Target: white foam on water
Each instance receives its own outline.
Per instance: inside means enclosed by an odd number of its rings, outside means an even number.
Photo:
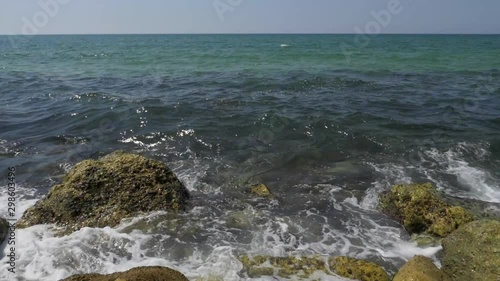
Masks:
[[[209,168],[209,164],[205,163],[201,160],[193,157],[187,161],[174,162],[170,164],[172,170],[178,178],[186,187],[190,192],[194,191],[201,192],[207,194],[221,194],[221,186],[212,186],[204,183],[201,179],[206,176]]]
[[[144,234],[139,231],[134,231],[130,234],[120,233],[116,230],[108,227],[101,229],[85,228],[70,235],[61,237],[55,237],[50,225],[38,225],[25,229],[17,230],[16,254],[18,255],[16,265],[20,280],[58,280],[77,273],[89,273],[93,272],[108,273],[127,270],[139,266],[151,266],[156,265],[177,268],[176,264],[172,263],[160,258],[152,257],[146,257],[147,251],[142,246],[154,237]],[[2,262],[0,270],[0,280],[9,280],[11,273],[7,271],[7,265]]]
[[[29,198],[33,198],[36,193],[36,189],[30,188],[26,188],[16,183],[16,203],[14,217],[10,217],[8,212],[7,203],[5,203],[5,207],[0,208],[0,215],[6,218],[10,218],[19,219],[22,215],[27,209],[35,204],[38,199],[27,199]],[[9,196],[7,186],[0,186],[0,202],[2,202],[2,206],[4,206],[4,202],[9,202]]]
[[[253,241],[248,245],[231,240],[232,235],[220,226],[225,224],[224,219],[210,218],[210,226],[203,221],[204,233],[210,237],[205,243],[211,250],[201,249],[194,245],[192,254],[181,261],[171,260],[164,255],[166,249],[162,245],[167,241],[182,246],[184,242],[167,234],[147,233],[137,230],[124,234],[125,229],[143,219],[153,219],[166,213],[157,212],[144,217],[139,217],[124,221],[121,225],[115,228],[85,228],[67,236],[56,237],[51,225],[38,225],[17,231],[17,238],[20,243],[16,250],[18,255],[17,266],[19,280],[58,280],[74,274],[85,273],[100,273],[107,274],[126,270],[139,266],[165,266],[178,270],[186,275],[190,280],[210,276],[218,276],[226,280],[250,280],[239,275],[243,265],[239,262],[237,255],[243,253],[251,255],[261,254],[274,256],[309,255],[346,255],[358,258],[375,258],[393,260],[405,260],[411,258],[415,253],[432,257],[441,248],[418,248],[415,243],[404,241],[400,228],[385,226],[372,220],[367,212],[357,205],[357,200],[350,199],[339,203],[350,215],[347,220],[342,220],[343,230],[339,230],[330,225],[328,217],[309,211],[304,213],[320,222],[320,232],[315,241],[304,242],[303,237],[310,234],[311,230],[306,227],[295,217],[276,216],[248,207],[244,212],[256,212],[255,216],[265,216],[268,220],[266,224],[251,229]],[[205,215],[209,210],[205,207],[195,207],[186,215],[197,218]],[[11,280],[6,265],[2,258],[0,268],[0,280]],[[347,280],[339,277],[317,273],[313,277],[334,281]],[[251,280],[286,280],[274,277],[251,278]]]
[[[469,153],[473,154],[476,158],[481,159],[485,157],[488,153],[486,149],[479,144],[461,143],[456,147],[452,148],[444,152],[434,149],[429,150],[424,153],[437,164],[432,171],[421,168],[430,180],[436,182],[438,187],[451,195],[466,198],[471,198],[487,202],[496,203],[500,203],[500,179],[496,178],[486,170],[480,167],[474,166],[466,160],[464,154]],[[460,184],[466,187],[468,190],[460,190],[449,188],[447,184],[441,179],[437,173],[443,173],[455,176]]]
[[[407,167],[405,167],[391,163],[387,164],[366,163],[373,167],[375,171],[383,177],[372,183],[372,186],[365,191],[365,195],[359,205],[361,208],[369,210],[375,210],[378,204],[379,195],[384,191],[387,191],[392,185],[402,183],[412,183],[412,178],[407,173]]]

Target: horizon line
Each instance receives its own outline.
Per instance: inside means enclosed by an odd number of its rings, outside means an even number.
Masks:
[[[0,36],[24,36],[28,37],[37,36],[54,36],[67,35],[71,36],[78,35],[360,35],[357,33],[298,33],[293,32],[275,33],[234,33],[212,33],[209,32],[205,33],[54,33],[32,34],[6,34],[0,33]],[[500,35],[500,33],[379,33],[377,34],[365,34],[368,35],[374,36],[381,35]]]

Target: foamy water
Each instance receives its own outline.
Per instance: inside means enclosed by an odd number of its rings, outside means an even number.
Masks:
[[[238,274],[243,268],[237,257],[242,254],[282,256],[297,255],[322,255],[326,257],[331,253],[353,256],[359,258],[369,258],[390,264],[394,262],[399,265],[416,254],[422,254],[432,258],[441,247],[420,248],[414,243],[408,241],[404,231],[395,224],[389,225],[374,211],[367,211],[358,204],[356,199],[351,198],[341,202],[335,202],[334,206],[348,216],[342,216],[340,230],[331,225],[331,218],[323,216],[314,210],[305,211],[295,216],[280,217],[248,206],[243,210],[246,227],[240,228],[227,225],[236,214],[232,211],[223,211],[222,217],[212,212],[216,209],[205,206],[198,206],[173,221],[182,220],[182,225],[173,227],[174,232],[160,231],[162,222],[168,214],[163,212],[153,214],[124,221],[120,226],[113,228],[85,228],[68,236],[58,237],[54,235],[53,226],[43,225],[17,230],[17,280],[58,280],[76,273],[109,273],[127,270],[134,267],[158,265],[171,267],[182,272],[192,280],[202,278],[219,276],[227,280],[246,280]],[[12,275],[6,271],[7,266],[2,261],[0,272],[0,280],[12,280]],[[340,188],[323,186],[326,193],[333,202]],[[318,273],[322,280],[346,280],[342,278]],[[34,200],[21,200],[22,211],[34,203]],[[319,222],[314,228],[304,220]],[[269,276],[259,280],[275,280]],[[145,222],[154,222],[145,228]],[[30,191],[20,188],[20,193]],[[188,229],[192,227],[199,227],[193,231]],[[194,236],[189,239],[186,235]]]
[[[476,199],[482,201],[496,203],[500,203],[500,180],[483,168],[479,166],[471,165],[465,158],[464,154],[471,153],[480,160],[484,159],[488,153],[483,145],[461,143],[456,147],[443,152],[434,149],[426,151],[426,155],[437,165],[434,169],[426,171],[426,174],[431,181],[436,182],[437,186],[453,196]],[[435,174],[442,173],[455,176],[458,182],[463,187],[459,190],[449,188],[447,184]]]

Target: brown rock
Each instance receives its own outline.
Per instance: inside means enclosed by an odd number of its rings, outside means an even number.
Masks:
[[[75,275],[62,280],[60,281],[189,281],[182,273],[166,267],[139,267],[131,269],[125,272],[115,273],[107,275],[95,274],[87,274]]]
[[[392,281],[452,281],[452,279],[445,273],[438,268],[436,266],[429,258],[422,256],[416,256],[409,260],[398,272]]]

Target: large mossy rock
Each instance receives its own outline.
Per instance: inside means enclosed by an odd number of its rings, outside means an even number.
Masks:
[[[443,262],[443,270],[451,276],[454,281],[493,280],[500,280],[500,222],[495,220],[482,220],[472,222],[462,226],[443,240],[444,257]]]
[[[67,174],[61,184],[53,186],[46,197],[27,210],[17,225],[21,228],[39,224],[55,224],[65,228],[67,233],[84,227],[96,227],[115,226],[120,223],[121,219],[153,211],[166,210],[179,211],[184,209],[189,197],[188,191],[171,170],[163,163],[137,155],[118,151],[103,157],[98,160],[86,160],[79,163],[71,170]]]
[[[389,192],[381,196],[380,201],[380,208],[390,216],[402,223],[406,230],[410,233],[421,233],[425,232],[440,237],[445,237],[460,226],[473,220],[473,215],[462,207],[456,206],[452,206],[445,202],[439,197],[435,188],[429,183],[424,184],[406,184],[393,186]]]
[[[398,272],[392,281],[417,281],[453,281],[447,274],[442,271],[433,263],[431,259],[423,256],[416,256],[409,260]]]
[[[125,272],[115,273],[107,275],[95,274],[89,274],[75,275],[62,280],[60,281],[154,281],[189,281],[182,273],[166,267],[138,267],[132,269]]]
[[[5,239],[6,239],[9,232],[9,224],[5,218],[1,217],[0,218],[0,245],[2,244]]]
[[[239,258],[243,265],[243,269],[249,277],[254,278],[264,276],[272,276],[276,275],[281,277],[288,278],[292,276],[296,276],[300,278],[308,279],[314,272],[319,271],[329,274],[333,273],[346,278],[364,281],[389,281],[390,279],[386,272],[379,266],[373,263],[348,257],[332,257],[328,258],[315,256],[309,257],[280,257],[258,256],[253,257],[243,256]]]

